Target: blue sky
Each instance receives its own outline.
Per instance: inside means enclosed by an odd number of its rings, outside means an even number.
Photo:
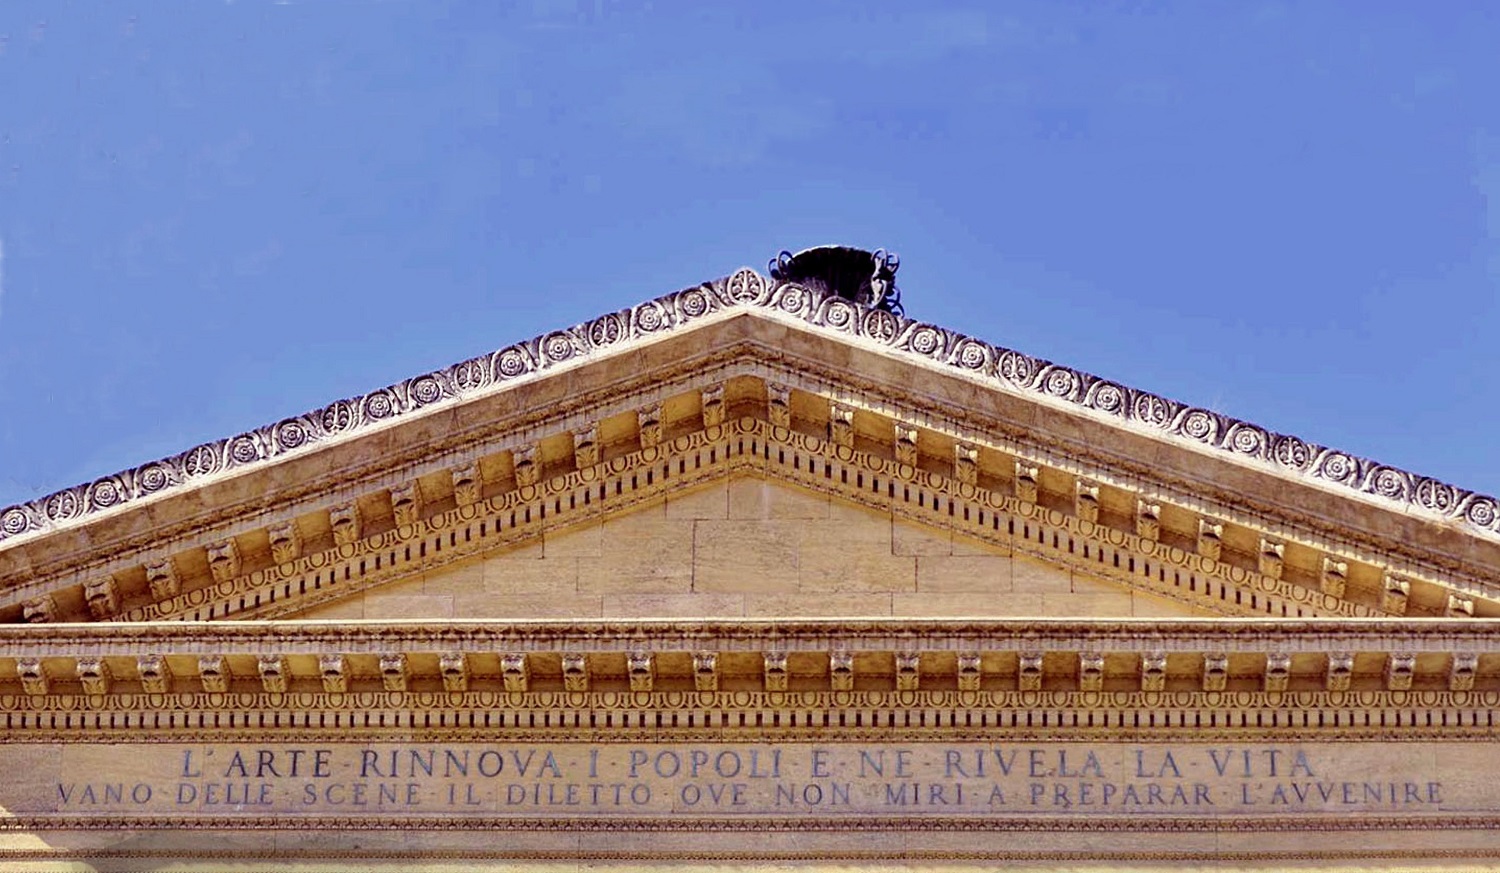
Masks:
[[[1489,3],[652,3],[605,0],[450,4],[405,0],[6,2],[0,6],[0,507],[184,449],[620,307],[824,241],[895,248],[909,315],[1490,494],[1500,492],[1496,367],[1500,317],[1500,6]]]

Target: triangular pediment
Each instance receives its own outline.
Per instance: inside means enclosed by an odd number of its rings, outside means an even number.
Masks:
[[[298,619],[515,619],[851,617],[1045,617],[1096,618],[1213,616],[1213,612],[1016,552],[1009,545],[972,539],[872,508],[763,478],[734,476],[605,519],[547,532],[531,540],[285,616]]]
[[[622,617],[627,616],[1060,616],[1459,617],[1500,615],[1500,543],[1488,499],[948,332],[741,272],[722,282],[694,288],[37,501],[0,514],[0,614],[11,621]]]

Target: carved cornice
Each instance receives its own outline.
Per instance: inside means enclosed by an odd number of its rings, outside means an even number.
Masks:
[[[728,649],[755,651],[770,644],[824,648],[836,640],[875,649],[917,644],[925,650],[957,651],[965,648],[1069,650],[1091,645],[1137,650],[1149,644],[1170,651],[1267,651],[1267,647],[1296,651],[1387,649],[1419,653],[1461,650],[1500,654],[1500,620],[1476,619],[1457,623],[1444,619],[1234,619],[1098,618],[938,619],[909,618],[748,619],[692,619],[361,621],[269,621],[45,624],[0,626],[0,657],[40,656],[83,651],[104,656],[137,654],[154,645],[175,650],[254,654],[276,647],[286,653],[379,652],[389,647],[446,650],[443,646],[497,651],[506,646],[558,646],[583,651],[626,650],[633,643],[681,647],[686,652],[710,640]]]
[[[1435,519],[1458,522],[1468,530],[1493,536],[1500,531],[1500,508],[1496,499],[1207,410],[1193,407],[928,324],[824,296],[797,285],[776,285],[748,269],[726,279],[684,290],[355,397],[230,438],[201,445],[179,454],[0,511],[0,544],[75,525],[103,513],[350,438],[404,417],[458,404],[596,356],[606,355],[736,311],[757,311],[883,348],[914,362],[962,371],[995,389],[1069,407],[1098,418],[1155,433],[1187,445],[1222,452],[1282,474],[1358,493],[1398,510],[1413,509]]]
[[[1439,620],[824,620],[459,621],[450,623],[260,622],[53,625],[0,627],[0,723],[6,742],[219,741],[272,732],[284,739],[334,741],[359,737],[462,741],[478,732],[519,741],[637,742],[694,741],[708,731],[723,739],[816,740],[946,740],[1093,738],[1197,741],[1224,738],[1493,741],[1492,713],[1500,706],[1500,621],[1477,620],[1459,625]]]

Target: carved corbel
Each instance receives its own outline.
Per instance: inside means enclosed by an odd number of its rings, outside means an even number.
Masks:
[[[165,600],[176,596],[180,591],[180,580],[176,571],[175,564],[170,557],[161,561],[147,564],[145,568],[146,579],[153,599],[157,601]]]
[[[85,602],[92,616],[98,620],[105,620],[117,614],[119,607],[119,595],[118,586],[113,577],[106,576],[88,581],[83,588]]]
[[[288,668],[284,657],[277,654],[263,654],[257,658],[257,667],[263,690],[268,693],[285,693],[288,686]]]
[[[1452,618],[1466,618],[1473,617],[1475,606],[1474,599],[1450,593],[1447,598],[1446,616]]]
[[[656,403],[638,412],[638,429],[640,445],[642,449],[659,445],[663,437],[663,413],[662,404]]]
[[[1075,514],[1079,520],[1097,524],[1099,516],[1100,498],[1100,489],[1098,485],[1084,480],[1077,480],[1075,487]]]
[[[836,402],[831,402],[829,412],[828,437],[830,444],[840,447],[852,448],[854,444],[854,429],[853,424],[854,412],[852,408]]]
[[[1454,653],[1451,659],[1448,680],[1449,691],[1469,691],[1473,689],[1478,667],[1478,655],[1474,653]]]
[[[1259,545],[1257,568],[1261,574],[1279,580],[1283,575],[1285,548],[1284,543],[1268,539],[1262,538]]]
[[[893,428],[894,432],[894,455],[898,463],[915,467],[918,462],[918,440],[919,432],[918,428],[896,421]]]
[[[232,538],[206,546],[207,561],[213,579],[221,582],[230,580],[239,574],[241,563],[236,541]]]
[[[461,693],[468,691],[470,676],[470,667],[468,659],[463,652],[451,652],[440,655],[439,664],[439,670],[445,690],[451,693]]]
[[[1226,687],[1229,673],[1229,661],[1227,655],[1220,653],[1208,653],[1204,655],[1202,687],[1204,691],[1224,691]]]
[[[1336,597],[1343,598],[1346,589],[1348,573],[1348,563],[1325,556],[1322,562],[1322,569],[1320,577],[1320,588],[1323,593]]]
[[[702,651],[693,653],[692,665],[695,690],[703,692],[717,691],[719,682],[717,653],[710,651]]]
[[[790,400],[791,390],[788,386],[773,382],[768,382],[766,386],[768,398],[768,419],[772,425],[789,429],[791,425],[791,418]]]
[[[1105,659],[1102,652],[1085,652],[1079,653],[1079,688],[1083,691],[1103,691],[1105,675]]]
[[[1022,691],[1040,691],[1043,683],[1043,654],[1039,652],[1020,652],[1018,658],[1018,689]]]
[[[357,503],[352,502],[333,506],[329,511],[329,518],[332,534],[336,545],[350,545],[359,540],[362,535],[362,519]]]
[[[1160,516],[1161,508],[1159,504],[1149,502],[1138,498],[1135,517],[1135,533],[1143,540],[1156,542],[1160,537]]]
[[[539,483],[541,473],[537,446],[532,443],[515,447],[512,451],[513,466],[517,487],[535,486]]]
[[[384,689],[389,692],[403,692],[407,690],[408,682],[408,659],[404,653],[387,653],[381,655],[379,659],[379,669]]]
[[[1347,691],[1350,687],[1353,675],[1355,658],[1352,652],[1331,652],[1328,656],[1326,679],[1325,685],[1328,691]]]
[[[18,658],[16,664],[17,675],[25,693],[33,697],[46,695],[49,691],[49,679],[44,666],[40,658],[30,657]]]
[[[954,445],[954,479],[963,484],[976,485],[978,481],[979,459],[979,452],[978,447],[960,442]]]
[[[789,661],[788,654],[783,651],[771,651],[764,654],[763,662],[765,691],[787,691],[789,674],[788,665]]]
[[[79,657],[75,665],[76,675],[82,686],[85,694],[92,696],[100,696],[108,693],[111,678],[108,666],[102,657],[94,656]]]
[[[1385,671],[1385,679],[1388,690],[1397,691],[1405,691],[1411,688],[1415,670],[1416,656],[1412,653],[1391,653],[1387,660]]]
[[[894,655],[894,661],[896,688],[899,691],[913,691],[918,690],[920,683],[920,654],[913,652],[899,652]]]
[[[639,650],[628,653],[627,658],[627,674],[631,691],[636,692],[649,692],[653,690],[656,672],[656,665],[652,652]]]
[[[829,658],[830,686],[832,690],[839,691],[854,690],[854,662],[852,653],[842,650],[831,652]]]
[[[1036,503],[1038,499],[1038,487],[1039,467],[1018,459],[1015,464],[1015,487],[1016,497],[1020,502]]]
[[[481,498],[483,482],[480,464],[475,460],[451,470],[451,474],[456,506],[470,506],[478,503]]]
[[[327,693],[347,693],[349,677],[346,658],[342,654],[334,653],[328,653],[319,656],[319,670],[323,688]]]
[[[970,653],[960,653],[957,658],[957,680],[958,688],[962,691],[979,691],[982,684],[982,660],[980,654],[972,652]]]
[[[1199,555],[1214,560],[1220,560],[1222,553],[1223,524],[1211,522],[1205,519],[1199,519],[1198,527],[1197,550]]]
[[[724,387],[721,383],[702,389],[701,395],[702,405],[702,419],[705,429],[723,424],[725,417]]]
[[[503,686],[508,693],[515,694],[526,693],[529,689],[531,675],[530,670],[530,661],[526,653],[516,652],[511,652],[500,655],[501,672]],[[564,668],[564,678],[566,683],[566,662]]]
[[[1291,674],[1291,656],[1287,653],[1276,652],[1267,654],[1266,660],[1263,687],[1266,692],[1283,692],[1287,690]]]
[[[1167,658],[1165,652],[1159,651],[1143,653],[1141,660],[1141,691],[1164,691],[1167,672]]]
[[[593,467],[599,463],[600,457],[600,450],[597,423],[589,423],[582,429],[573,433],[575,467],[580,470]]]
[[[394,485],[389,491],[394,519],[397,525],[414,525],[421,519],[423,500],[419,481],[411,480]]]
[[[22,612],[24,620],[29,623],[48,623],[56,621],[58,610],[56,602],[52,595],[44,594],[25,600],[22,605]]]
[[[223,693],[228,690],[229,678],[228,669],[223,657],[219,655],[203,655],[198,660],[199,680],[204,691],[210,693]]]
[[[147,693],[158,694],[166,693],[169,689],[170,683],[170,669],[164,656],[157,654],[139,655],[136,662],[136,670],[143,688]]]
[[[584,692],[589,690],[590,684],[590,671],[587,656],[583,653],[564,653],[561,660],[561,666],[564,685],[565,690],[571,692]]]
[[[277,564],[284,564],[294,561],[302,555],[302,541],[300,531],[294,520],[289,520],[283,523],[268,528],[268,536],[272,559]]]
[[[1382,596],[1380,606],[1383,611],[1395,615],[1406,615],[1411,585],[1409,580],[1397,574],[1387,571],[1383,577]]]

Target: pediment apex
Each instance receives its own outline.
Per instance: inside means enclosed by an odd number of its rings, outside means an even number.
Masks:
[[[1350,590],[1394,608],[1399,586],[1387,587],[1386,577],[1419,579],[1408,605],[1429,614],[1485,614],[1500,553],[1493,499],[1131,388],[938,327],[743,270],[719,281],[696,286],[168,458],[0,511],[0,573],[14,620],[22,617],[22,604],[48,595],[66,612],[85,603],[84,586],[103,573],[127,590],[147,588],[145,567],[170,559],[188,574],[204,571],[239,579],[234,562],[295,554],[301,542],[327,536],[354,545],[385,523],[420,521],[433,507],[479,505],[488,478],[513,488],[542,487],[555,475],[617,461],[622,449],[668,451],[672,440],[745,419],[792,433],[815,433],[828,451],[857,450],[894,461],[913,451],[913,474],[937,474],[955,487],[985,484],[1008,499],[1079,522],[1102,507],[1128,535],[1140,537],[1153,521],[1140,506],[1161,506],[1174,539],[1160,546],[1204,558],[1200,525],[1228,525],[1227,547],[1253,556],[1247,572],[1259,573],[1278,540],[1287,542],[1286,573],[1321,578],[1321,559],[1354,566]],[[1362,556],[1395,556],[1372,571]],[[1336,578],[1318,593],[1337,597]],[[92,601],[108,615],[108,596]],[[109,556],[129,555],[130,569]]]
[[[204,486],[220,478],[386,427],[403,419],[465,404],[481,396],[595,360],[626,352],[736,316],[760,316],[802,327],[834,342],[877,348],[914,367],[967,375],[993,390],[1067,408],[1095,420],[1148,434],[1190,451],[1208,450],[1291,479],[1321,486],[1386,507],[1447,521],[1475,535],[1500,536],[1500,512],[1495,499],[1203,409],[1199,409],[933,325],[794,284],[774,282],[746,268],[722,280],[692,287],[431,372],[262,427],[0,511],[0,552],[29,537],[64,528],[170,492]]]

